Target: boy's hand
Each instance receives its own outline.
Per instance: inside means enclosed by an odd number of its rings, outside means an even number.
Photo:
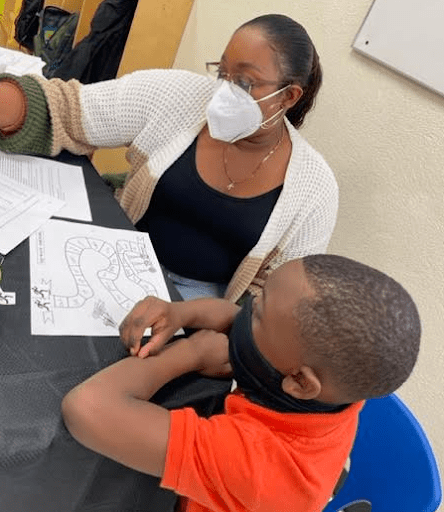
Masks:
[[[177,330],[182,327],[182,322],[175,303],[170,303],[157,298],[150,296],[135,304],[135,305],[122,322],[119,328],[120,337],[125,347],[129,350],[131,355],[137,355],[142,358],[158,353]],[[141,342],[145,331],[147,327],[152,327],[152,334],[148,343],[141,348]]]
[[[196,351],[197,358],[199,362],[197,370],[200,373],[207,376],[228,376],[232,371],[229,359],[228,338],[225,334],[211,330],[200,330],[189,337],[187,341],[191,344]]]

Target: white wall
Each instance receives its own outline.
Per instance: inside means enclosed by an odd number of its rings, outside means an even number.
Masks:
[[[340,186],[340,208],[338,220],[329,251],[354,258],[386,272],[402,283],[415,299],[420,311],[423,327],[422,347],[418,363],[410,380],[398,392],[420,420],[429,436],[442,468],[444,468],[444,352],[442,348],[444,335],[444,98],[353,52],[351,44],[373,0],[275,0],[272,4],[267,0],[196,0],[174,66],[203,72],[205,60],[218,60],[232,32],[243,22],[257,15],[272,12],[287,14],[304,25],[315,43],[323,65],[325,79],[315,109],[308,117],[302,133],[324,156],[335,172]]]

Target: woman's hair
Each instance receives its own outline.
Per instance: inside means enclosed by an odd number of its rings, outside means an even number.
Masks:
[[[303,89],[303,94],[297,103],[287,111],[286,116],[295,128],[299,128],[303,123],[305,116],[313,106],[317,94],[322,82],[322,71],[317,52],[308,34],[303,26],[287,16],[276,14],[270,14],[258,17],[243,24],[238,30],[248,27],[258,27],[264,32],[270,44],[276,51],[282,74],[282,82],[281,87],[293,83],[297,84]]]

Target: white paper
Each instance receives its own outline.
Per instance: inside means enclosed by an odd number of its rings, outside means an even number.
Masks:
[[[55,161],[31,156],[10,154],[0,152],[0,174],[6,176],[43,193],[65,201],[65,206],[57,215],[61,217],[87,221],[92,221],[91,213],[82,168],[78,166],[62,163]]]
[[[9,252],[43,224],[53,215],[63,207],[64,202],[36,191],[2,175],[0,190],[0,253],[5,254]]]
[[[58,220],[50,220],[30,238],[31,300],[31,333],[42,335],[70,335],[117,336],[119,324],[137,301],[151,294],[168,301],[170,297],[157,259],[147,233],[107,228]]]
[[[16,293],[14,292],[10,292],[4,291],[0,286],[0,306],[9,305],[15,305],[16,303]]]
[[[20,76],[26,74],[36,74],[43,75],[42,70],[46,63],[39,57],[27,54],[20,51],[0,47],[0,72],[5,72]]]

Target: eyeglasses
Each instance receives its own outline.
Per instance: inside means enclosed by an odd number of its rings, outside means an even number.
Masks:
[[[225,72],[221,67],[221,62],[206,62],[206,69],[209,76],[216,79],[222,79],[233,83],[245,91],[249,94],[251,94],[252,88],[264,85],[276,85],[282,83],[278,81],[254,80],[246,76],[239,73],[235,73],[231,74]]]

